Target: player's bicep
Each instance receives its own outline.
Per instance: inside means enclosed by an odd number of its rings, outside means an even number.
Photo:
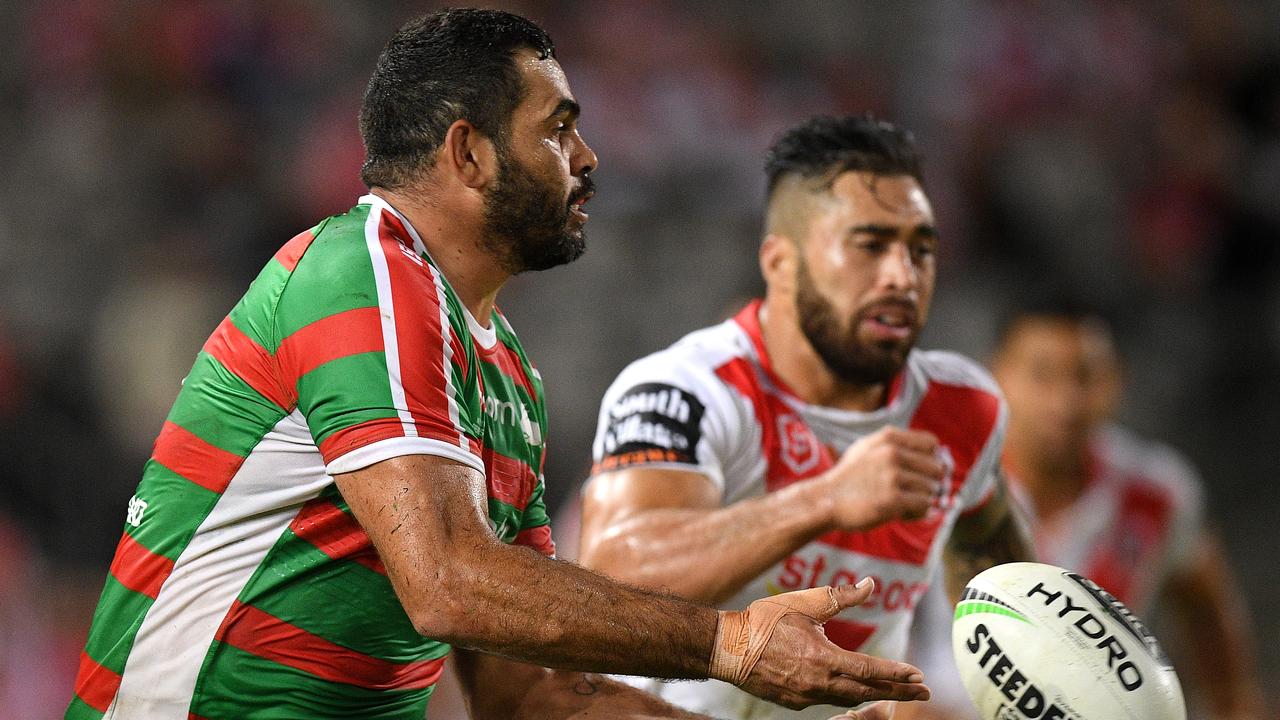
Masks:
[[[696,470],[637,467],[597,475],[589,481],[583,492],[583,516],[582,539],[584,546],[607,533],[608,529],[646,511],[669,509],[712,509],[720,506],[721,489],[709,476]]]
[[[1006,477],[998,468],[994,473],[987,495],[979,504],[961,513],[951,534],[950,541],[953,546],[980,545],[1008,521],[1013,511]]]
[[[1027,516],[1009,490],[1008,482],[1003,473],[997,469],[991,494],[983,504],[960,516],[954,527],[947,546],[947,556],[950,574],[949,585],[959,582],[960,586],[976,573],[988,567],[1008,562],[1036,560]]]
[[[457,563],[465,561],[465,553],[486,542],[497,542],[487,524],[485,479],[478,470],[449,459],[431,455],[407,455],[387,459],[355,471],[334,476],[339,491],[374,546],[408,614],[420,631],[428,630],[421,625],[430,622],[433,607],[446,614],[451,608],[445,606],[458,600],[448,587]]]

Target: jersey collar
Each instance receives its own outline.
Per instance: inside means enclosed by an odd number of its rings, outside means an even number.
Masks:
[[[409,236],[410,241],[415,252],[427,259],[439,273],[438,267],[432,259],[419,233],[408,219],[385,199],[372,193],[360,197],[358,204],[367,204],[388,212],[396,218]],[[477,347],[485,351],[495,351],[498,342],[495,318],[491,318],[490,326],[486,328],[475,318],[467,307],[459,302],[469,329]]]

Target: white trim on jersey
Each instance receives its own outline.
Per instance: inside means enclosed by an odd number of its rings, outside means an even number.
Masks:
[[[256,445],[176,561],[138,631],[122,673],[121,684],[103,719],[187,720],[198,676],[216,633],[234,601],[303,505],[332,483],[301,412],[297,410],[280,420]]]
[[[459,462],[484,473],[485,469],[482,459],[474,453],[449,443],[432,438],[413,438],[393,437],[377,441],[348,452],[327,465],[326,470],[330,475],[334,475],[356,471],[391,458],[409,455],[431,455],[441,457]]]
[[[466,322],[475,340],[476,344],[486,351],[494,349],[498,343],[498,338],[495,326],[485,327],[473,316],[469,309],[464,306],[463,310]]]
[[[365,238],[373,269],[380,313],[385,358],[392,402],[402,425],[402,431],[406,437],[418,437],[416,425],[408,406],[400,370],[400,359],[395,314],[388,261],[381,244],[380,231],[383,210],[387,204],[379,199],[371,204],[371,209],[365,223]],[[446,366],[446,379],[449,370]]]
[[[452,379],[453,349],[451,341],[452,329],[449,321],[443,277],[433,265],[428,264],[436,288],[439,311],[439,320],[442,330],[442,370],[445,381],[445,391],[449,417],[458,432],[460,448],[475,457],[470,450],[467,437],[461,426],[459,409],[456,397],[457,392]],[[479,372],[478,368],[473,368],[471,372]],[[464,309],[469,320],[471,315]],[[480,469],[484,472],[483,465]]]
[[[425,244],[416,229],[404,214],[400,212],[386,200],[374,194],[370,193],[360,198],[358,204],[368,204],[381,207],[396,217],[409,233],[414,244],[414,250],[421,256],[427,256],[428,254]]]

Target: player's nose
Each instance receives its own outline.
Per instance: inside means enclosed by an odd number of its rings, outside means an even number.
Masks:
[[[578,176],[595,171],[598,167],[599,162],[598,157],[594,151],[579,134],[577,134],[575,148],[571,160],[571,171],[574,176]]]
[[[879,279],[881,284],[888,288],[903,290],[912,290],[918,286],[919,278],[919,272],[913,260],[910,249],[905,242],[894,242],[882,256],[879,265]]]

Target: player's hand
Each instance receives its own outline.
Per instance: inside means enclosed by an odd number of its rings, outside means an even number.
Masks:
[[[913,666],[840,649],[825,638],[821,625],[840,611],[864,601],[875,588],[869,578],[857,586],[822,587],[755,600],[745,611],[722,613],[711,663],[711,677],[728,681],[757,696],[795,710],[817,704],[852,706],[879,700],[925,700],[930,696],[921,672]]]
[[[924,516],[940,491],[946,468],[938,456],[938,440],[932,433],[887,426],[861,439],[849,447],[822,479],[830,493],[833,527],[852,531],[865,530],[895,519],[915,520]]]

